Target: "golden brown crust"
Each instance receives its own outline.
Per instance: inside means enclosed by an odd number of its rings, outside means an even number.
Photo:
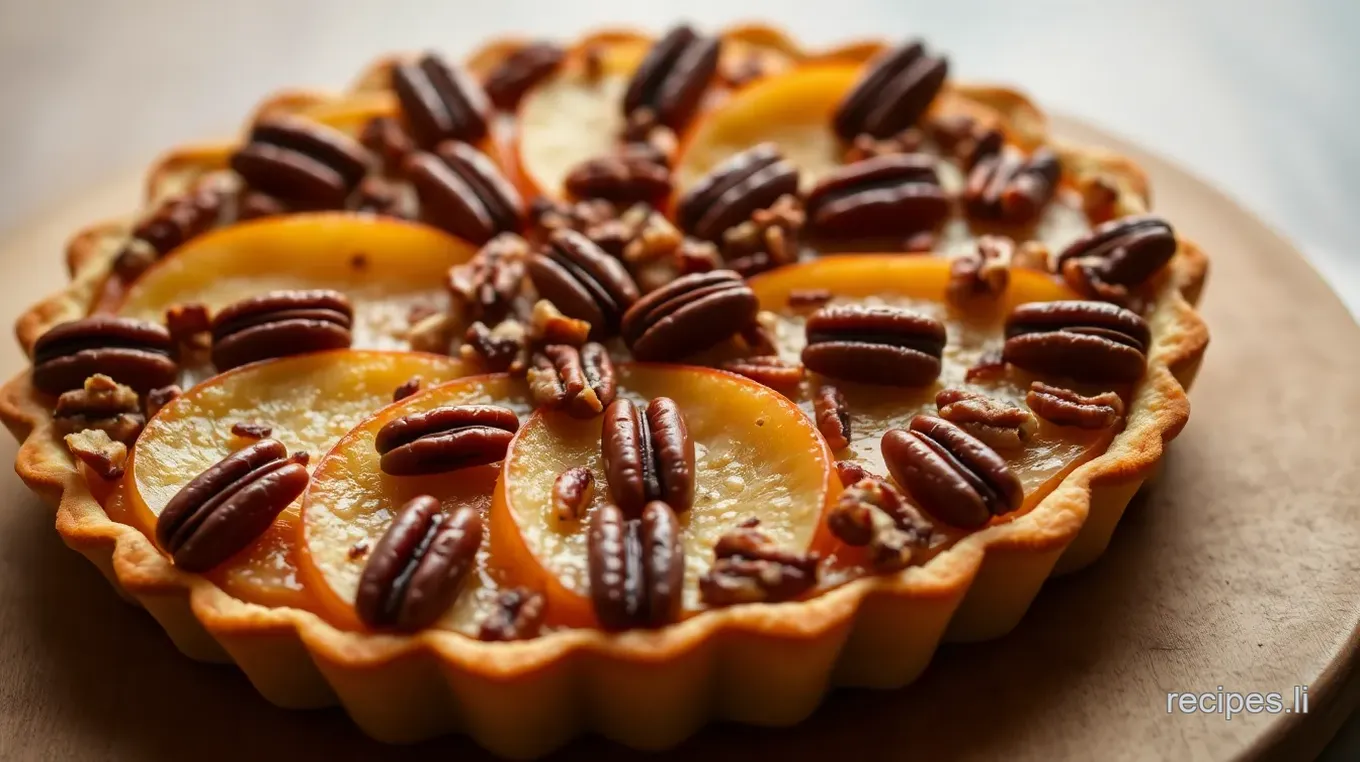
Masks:
[[[57,529],[68,544],[91,559],[121,592],[150,610],[182,650],[195,658],[237,662],[266,697],[287,707],[343,703],[361,727],[382,740],[409,741],[452,730],[464,731],[496,752],[520,757],[546,752],[584,731],[595,731],[638,748],[668,747],[711,719],[789,725],[810,713],[829,685],[896,686],[910,682],[924,669],[940,641],[993,638],[1014,626],[1048,575],[1078,568],[1100,555],[1129,497],[1157,467],[1165,443],[1177,435],[1189,416],[1186,392],[1208,342],[1206,326],[1193,309],[1207,272],[1207,258],[1186,240],[1158,282],[1146,376],[1130,398],[1127,425],[1104,454],[1079,467],[1031,511],[1015,520],[974,533],[927,564],[885,577],[859,579],[806,602],[750,605],[710,611],[663,630],[610,635],[593,631],[563,631],[528,641],[488,644],[440,630],[404,637],[340,631],[310,612],[242,603],[202,577],[177,571],[142,532],[107,517],[52,425],[48,404],[22,374],[0,389],[0,417],[21,442],[15,469],[29,486],[57,507]],[[126,230],[125,223],[105,223],[78,234],[68,253],[72,285],[24,313],[15,329],[26,350],[48,326],[83,313]],[[1101,172],[1117,179],[1122,210],[1146,209],[1147,179],[1131,161],[1105,152],[1061,146],[1075,172]],[[1042,115],[1025,97],[1003,88],[953,84],[950,93],[1007,114],[1014,134],[1042,141],[1045,133]],[[175,151],[155,166],[149,179],[151,195],[222,165],[227,150],[220,146]],[[332,115],[357,113],[341,99],[295,93],[267,101],[266,108],[333,109]],[[363,114],[383,102],[388,59],[359,80]],[[767,42],[786,38],[764,27],[744,27],[728,32]],[[873,44],[847,48],[835,55],[868,56]]]

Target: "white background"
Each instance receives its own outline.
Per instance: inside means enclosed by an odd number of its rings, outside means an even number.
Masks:
[[[492,0],[432,0],[427,2],[290,0],[0,0],[0,236],[90,188],[135,171],[173,143],[228,134],[265,92],[291,85],[342,87],[366,61],[385,51],[431,47],[459,53],[490,35],[513,32],[566,39],[601,22],[661,27],[680,17],[711,25],[740,20],[776,19],[807,43],[828,43],[856,36],[922,37],[951,56],[951,69],[957,76],[1019,84],[1046,107],[1088,119],[1175,159],[1233,196],[1297,243],[1357,314],[1360,304],[1360,0],[1067,0],[824,0],[819,3],[695,0],[686,3]],[[1360,759],[1360,724],[1352,720],[1347,752],[1334,748],[1335,759]],[[34,267],[61,267],[57,252],[34,252]]]

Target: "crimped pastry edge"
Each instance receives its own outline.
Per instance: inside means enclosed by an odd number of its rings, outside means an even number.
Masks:
[[[109,520],[71,459],[26,371],[0,389],[0,417],[21,442],[15,469],[31,488],[56,506],[56,528],[68,545],[93,561],[122,595],[149,610],[184,653],[199,660],[237,663],[266,698],[285,707],[343,705],[363,731],[384,741],[409,742],[451,731],[465,732],[496,753],[522,758],[545,753],[583,732],[597,732],[632,747],[652,749],[672,746],[714,718],[764,725],[792,725],[811,713],[831,686],[897,687],[909,683],[926,667],[940,641],[984,640],[1006,633],[1017,623],[1047,577],[1085,566],[1102,553],[1130,497],[1155,471],[1166,443],[1177,435],[1189,416],[1186,392],[1208,342],[1207,328],[1193,309],[1207,272],[1207,258],[1185,240],[1160,277],[1146,374],[1130,401],[1127,425],[1104,453],[1079,467],[1031,511],[1011,522],[976,532],[927,564],[887,577],[864,578],[800,603],[746,605],[710,611],[660,631],[613,634],[573,630],[518,643],[481,643],[453,633],[428,631],[405,637],[340,631],[308,611],[260,606],[235,599],[205,579],[176,570],[138,529]],[[72,281],[66,290],[32,307],[15,326],[26,351],[46,327],[84,313],[128,223],[112,221],[79,232],[67,252]],[[1116,178],[1125,214],[1146,209],[1147,181],[1134,162],[1109,152],[1058,145],[1060,152],[1084,170]],[[1012,89],[954,83],[954,91],[1003,111],[1036,143],[1043,139],[1043,115]],[[148,180],[148,197],[158,198],[179,169],[209,165],[225,154],[220,144],[177,149],[154,167]],[[329,101],[325,94],[297,90],[269,100],[261,110],[305,108]],[[763,35],[798,49],[778,30],[748,25],[726,33]],[[876,42],[846,47],[862,58],[878,50]]]

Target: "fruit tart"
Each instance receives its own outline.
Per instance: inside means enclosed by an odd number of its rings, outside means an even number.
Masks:
[[[1147,178],[1126,158],[1051,138],[1042,113],[1019,92],[951,79],[947,57],[922,41],[871,41],[811,52],[770,27],[746,26],[711,34],[682,24],[660,35],[609,29],[576,42],[500,39],[462,60],[430,52],[381,59],[343,94],[292,90],[264,101],[237,140],[178,148],[151,167],[141,211],[76,233],[67,253],[71,285],[26,312],[16,330],[32,366],[5,386],[0,413],[22,443],[17,472],[57,508],[57,530],[195,659],[235,662],[270,701],[293,708],[340,704],[367,734],[398,743],[458,730],[502,755],[535,756],[591,731],[640,749],[672,746],[712,719],[781,726],[805,719],[832,686],[903,687],[923,671],[940,642],[994,639],[1014,627],[1048,577],[1090,564],[1188,416],[1186,392],[1208,340],[1194,307],[1208,267],[1203,253],[1149,209]]]

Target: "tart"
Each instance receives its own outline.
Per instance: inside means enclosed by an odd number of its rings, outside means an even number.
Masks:
[[[1050,138],[1042,112],[1017,91],[950,79],[947,59],[925,43],[871,41],[810,53],[775,29],[745,25],[713,35],[681,25],[660,35],[609,29],[569,45],[507,38],[456,61],[431,52],[379,60],[342,94],[294,90],[264,101],[238,140],[176,149],[151,167],[142,211],[77,232],[67,251],[71,285],[23,314],[16,332],[33,365],[3,389],[0,416],[23,443],[15,467],[32,489],[57,505],[57,530],[196,659],[235,662],[270,701],[293,708],[340,704],[367,734],[400,743],[458,730],[500,754],[534,757],[588,731],[646,750],[674,745],[712,719],[785,726],[809,715],[831,686],[903,687],[922,672],[940,642],[998,638],[1016,625],[1048,576],[1080,569],[1101,555],[1125,507],[1188,419],[1187,389],[1208,341],[1195,308],[1208,267],[1204,254],[1149,209],[1147,178],[1126,158]]]

